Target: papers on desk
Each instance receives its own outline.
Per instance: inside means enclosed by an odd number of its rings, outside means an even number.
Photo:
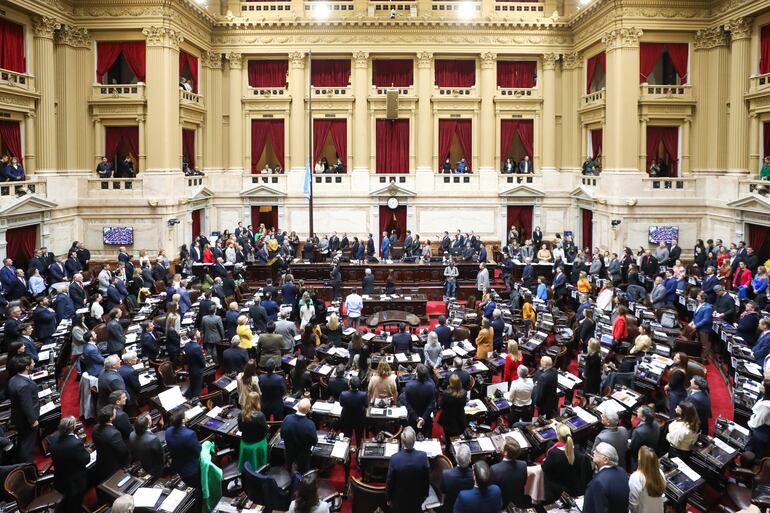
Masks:
[[[228,393],[233,391],[236,390],[237,386],[237,380],[231,380],[224,388]]]
[[[604,414],[611,412],[619,413],[625,411],[625,407],[617,401],[611,399],[602,402],[595,408],[600,412]]]
[[[348,328],[343,331],[343,335],[348,336],[350,336],[354,334],[357,330],[354,328]]]
[[[371,415],[384,416],[386,413],[386,408],[382,408],[372,407],[370,409],[370,413]]]
[[[223,408],[219,406],[215,406],[215,407],[208,411],[206,414],[208,417],[213,418],[217,417],[221,412]]]
[[[152,488],[140,487],[133,494],[135,508],[147,508],[154,509],[162,493],[162,488]]]
[[[445,359],[446,358],[453,358],[457,354],[451,349],[443,349],[441,353],[441,357]]]
[[[672,461],[680,471],[684,473],[691,481],[695,482],[702,478],[700,474],[699,474],[686,464],[678,457],[673,457],[675,458],[671,458]]]
[[[362,335],[362,340],[367,341],[369,341],[376,337],[375,333],[370,332]]]
[[[440,441],[436,439],[429,439],[421,441],[416,441],[414,449],[419,450],[426,452],[428,457],[432,458],[441,454],[442,454],[441,445]]]
[[[580,384],[582,380],[573,374],[562,372],[557,373],[557,379],[558,385],[570,390],[572,390],[576,385]]]
[[[332,415],[341,416],[342,408],[339,402],[330,403],[322,401],[318,401],[313,404],[312,409],[313,412],[323,413]]]
[[[484,372],[488,370],[488,368],[483,362],[477,361],[471,366],[473,370],[473,371],[480,372]]]
[[[184,412],[184,416],[185,420],[189,421],[189,420],[194,418],[199,415],[204,411],[202,405],[198,405],[193,408],[189,409]]]
[[[328,350],[328,354],[333,356],[337,356],[341,358],[348,358],[349,356],[349,352],[346,348],[338,347],[333,347]]]
[[[39,391],[38,396],[40,398],[44,398],[52,394],[52,390],[49,388],[50,389],[46,389]]]
[[[130,333],[126,335],[125,339],[125,343],[128,344],[136,343],[137,339],[138,338],[136,333]]]
[[[595,416],[591,414],[581,407],[577,406],[572,408],[577,416],[585,421],[590,424],[591,423],[598,422],[598,420]]]
[[[50,357],[50,351],[40,351],[38,354],[38,360],[41,361],[47,361]]]
[[[434,509],[434,510],[440,507],[442,503],[432,485],[429,488],[429,492],[428,496],[425,500],[422,505],[422,511],[428,511]]]
[[[89,457],[89,463],[86,465],[92,465],[96,462],[97,456],[97,452],[98,451],[94,450],[90,452]]]
[[[163,502],[160,507],[160,511],[164,511],[169,513],[173,513],[178,507],[185,498],[186,494],[183,490],[173,489]]]
[[[185,398],[182,394],[179,386],[174,386],[165,391],[160,393],[158,397],[162,407],[168,412],[179,406],[185,402]]]
[[[331,366],[327,364],[323,364],[318,371],[318,373],[325,376],[327,375],[333,370]]]
[[[472,415],[474,414],[488,411],[486,406],[481,400],[476,399],[468,401],[465,406],[465,415]]]
[[[761,376],[762,375],[762,371],[761,367],[757,364],[753,362],[744,361],[744,365],[746,369],[746,370],[752,374]]]
[[[494,384],[488,385],[486,389],[486,396],[490,397],[490,398],[494,397],[495,391],[499,390],[503,393],[506,398],[509,391],[509,382],[502,382]]]
[[[638,399],[637,395],[633,394],[626,390],[618,390],[611,394],[611,397],[628,408],[633,407],[636,403]]]
[[[56,404],[54,401],[50,401],[41,405],[39,409],[39,415],[41,416],[49,412],[54,410],[56,406]]]
[[[717,438],[712,439],[714,445],[726,453],[730,455],[735,453],[739,450],[727,444],[721,440]]]
[[[415,353],[411,353],[408,355],[405,353],[396,353],[395,358],[398,363],[408,363],[406,362],[420,363],[420,358],[419,354]]]
[[[396,441],[392,443],[386,443],[385,446],[384,457],[388,458],[392,456],[398,452],[399,450],[399,445]]]
[[[139,380],[140,386],[144,386],[148,385],[152,383],[154,379],[152,375],[147,373],[142,373],[144,374],[139,374],[138,378]]]
[[[486,436],[482,436],[477,439],[480,447],[483,452],[495,452],[495,447],[492,439]]]
[[[54,349],[56,347],[56,343],[50,343],[42,346],[40,350],[42,351]]]
[[[398,407],[394,407],[390,408],[392,416],[399,418],[406,418],[407,416],[407,408],[404,406],[400,406]]]
[[[47,370],[44,369],[29,375],[30,379],[35,380],[37,380],[45,377],[49,375],[48,374]]]
[[[346,459],[349,447],[349,442],[337,440],[334,444],[334,446],[331,453],[331,457],[337,459],[343,460]]]
[[[86,307],[78,309],[77,309],[75,313],[78,314],[85,314],[89,313],[89,309]]]
[[[520,448],[525,449],[531,446],[529,442],[522,432],[516,429],[503,434],[503,436],[507,438],[511,438],[519,444]]]

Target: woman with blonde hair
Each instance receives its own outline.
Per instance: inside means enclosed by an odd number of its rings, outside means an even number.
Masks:
[[[546,504],[553,502],[565,492],[573,497],[582,495],[588,476],[584,476],[585,456],[576,451],[570,428],[565,424],[560,423],[556,427],[557,442],[549,448],[541,465],[543,473],[545,486],[544,492]]]
[[[603,361],[600,342],[595,338],[591,338],[588,343],[587,354],[585,361],[583,379],[584,377],[584,393],[589,394],[598,395],[600,388]]]
[[[509,340],[507,347],[507,354],[505,360],[504,367],[503,380],[509,383],[517,378],[518,376],[517,372],[519,367],[523,361],[523,355],[519,350],[518,343],[514,340]]]
[[[236,333],[240,339],[239,347],[248,350],[252,350],[254,346],[253,343],[253,335],[250,327],[248,321],[249,321],[248,317],[244,315],[240,315],[237,319],[237,324]]]
[[[248,394],[254,392],[261,396],[261,390],[259,385],[256,360],[250,359],[246,364],[243,371],[236,376],[238,403],[241,409],[245,409],[245,404]]]
[[[629,513],[664,513],[664,502],[665,478],[660,469],[659,460],[653,449],[647,446],[641,446],[638,452],[638,469],[631,474],[629,481]]]
[[[300,329],[303,330],[306,325],[311,322],[315,315],[316,311],[311,298],[309,292],[305,291],[302,296],[301,300],[299,302]]]
[[[368,393],[369,402],[373,405],[382,400],[387,404],[391,405],[396,404],[398,397],[398,392],[395,375],[392,373],[391,368],[387,362],[383,359],[379,363],[375,374],[369,378]]]
[[[339,318],[336,313],[332,313],[327,323],[322,329],[322,334],[325,338],[326,342],[336,347],[340,347],[343,345],[342,340],[342,328],[339,321]]]
[[[441,354],[443,349],[438,340],[438,336],[435,331],[428,332],[427,341],[424,350],[424,363],[428,366],[435,369],[441,366],[442,360],[442,356]]]
[[[475,342],[476,342],[476,358],[481,359],[486,359],[488,355],[493,349],[493,330],[490,326],[489,320],[485,316],[482,320],[481,328]]]
[[[251,463],[253,469],[259,469],[267,463],[267,437],[268,431],[267,420],[261,410],[261,396],[255,392],[250,392],[246,397],[245,404],[238,417],[238,427],[241,432],[241,436],[238,466],[239,471],[243,472],[244,466],[247,461]]]

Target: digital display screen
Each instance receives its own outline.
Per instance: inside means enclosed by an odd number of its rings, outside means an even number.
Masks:
[[[107,245],[132,245],[134,242],[134,235],[132,227],[103,227],[103,243]]]
[[[650,244],[658,244],[661,242],[670,243],[674,240],[678,240],[679,236],[679,226],[660,226],[654,225],[649,227],[648,238]]]

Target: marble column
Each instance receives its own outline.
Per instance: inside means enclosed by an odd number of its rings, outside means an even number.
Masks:
[[[481,56],[481,64],[480,85],[481,103],[478,127],[480,144],[479,145],[480,152],[478,168],[480,172],[494,172],[496,168],[497,141],[495,125],[496,121],[494,99],[497,83],[496,69],[497,57],[493,52],[483,52]]]
[[[244,167],[243,138],[244,140],[243,127],[243,111],[242,100],[243,78],[242,67],[243,59],[242,54],[232,52],[225,55],[228,61],[229,71],[229,152],[228,167],[230,171],[239,172],[243,171]]]
[[[539,166],[536,162],[534,165],[544,171],[554,171],[556,166],[556,68],[559,55],[554,53],[547,53],[542,56],[543,70],[543,77],[542,84],[543,96],[542,119],[540,138],[542,142],[542,149],[541,153],[542,161]]]
[[[53,18],[42,16],[35,16],[32,21],[32,26],[34,38],[35,82],[40,98],[38,104],[37,129],[37,141],[39,146],[36,150],[38,171],[53,171],[57,169],[58,143],[56,131],[56,80],[54,56],[54,32],[60,28],[61,24]]]
[[[288,145],[291,157],[287,167],[291,169],[304,172],[308,153],[308,124],[305,112],[306,79],[305,70],[306,56],[304,52],[292,52],[288,54],[289,64],[289,74],[288,91],[291,98],[289,128]]]
[[[579,125],[577,111],[579,103],[582,80],[582,56],[577,52],[562,55],[562,74],[563,78],[562,97],[562,134],[577,134],[583,131]],[[559,165],[560,169],[580,169],[582,162],[583,147],[578,146],[578,138],[574,137],[562,137],[561,161]],[[542,86],[538,85],[542,91]]]
[[[416,54],[418,64],[417,85],[418,104],[417,109],[417,129],[415,133],[419,140],[416,150],[417,171],[433,172],[437,165],[433,158],[433,149],[436,143],[434,139],[434,124],[431,99],[433,91],[433,53],[422,51]]]
[[[353,114],[353,146],[352,150],[353,156],[353,172],[369,170],[371,152],[369,148],[369,122],[368,99],[370,87],[368,77],[369,56],[367,52],[357,51],[352,55],[353,67],[353,89],[355,100]]]
[[[747,17],[731,19],[726,26],[731,36],[729,85],[729,112],[728,129],[730,144],[727,145],[727,170],[731,172],[744,174],[749,172],[748,164],[749,156],[749,121],[748,106],[744,96],[749,89],[751,68],[750,64],[751,50],[752,20]]]
[[[223,105],[222,96],[222,55],[217,52],[207,52],[203,57],[203,68],[205,76],[205,88],[204,92],[206,109],[203,133],[199,135],[202,141],[203,154],[205,158],[205,167],[209,169],[224,169],[222,126]]]
[[[25,114],[24,131],[25,135],[24,154],[24,166],[27,174],[36,170],[36,156],[35,152],[36,148],[36,114],[33,112],[29,112]]]

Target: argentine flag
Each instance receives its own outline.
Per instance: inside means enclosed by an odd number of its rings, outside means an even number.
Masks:
[[[303,190],[306,198],[309,199],[311,198],[311,181],[312,177],[310,163],[309,159],[306,164],[306,171]]]

